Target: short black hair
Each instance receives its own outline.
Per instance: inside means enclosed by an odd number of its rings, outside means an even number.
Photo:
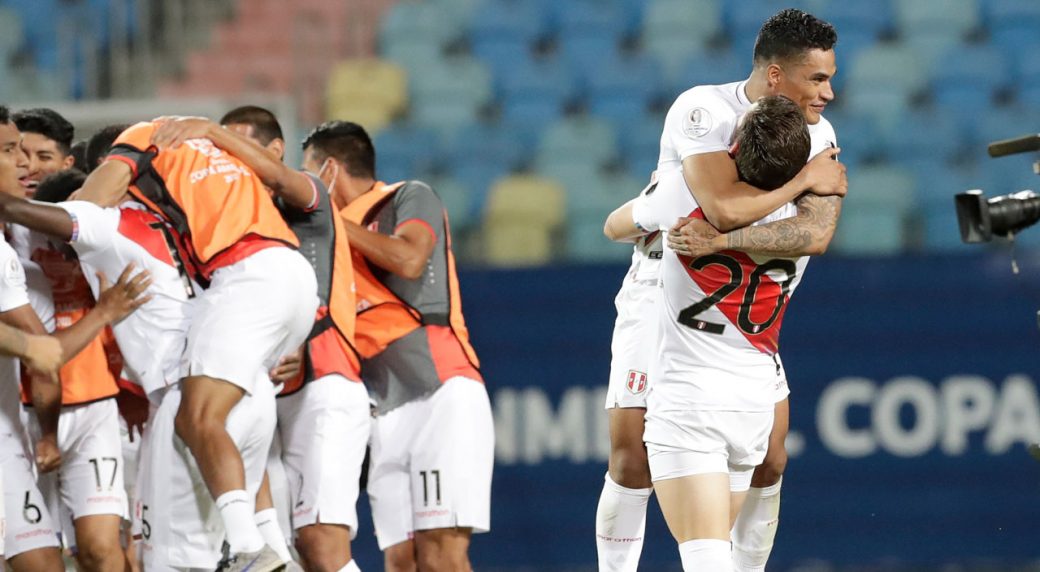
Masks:
[[[67,157],[70,153],[74,137],[74,126],[56,111],[48,108],[34,108],[20,111],[13,115],[13,119],[19,130],[24,133],[34,133],[42,135],[56,142],[60,152]]]
[[[0,105],[0,124],[7,124],[11,122],[11,115],[9,110],[6,106]]]
[[[72,167],[81,171],[86,172],[90,171],[87,159],[88,141],[80,140],[73,144],[70,150],[70,154],[74,160]]]
[[[806,52],[815,49],[826,51],[832,49],[837,41],[837,33],[832,25],[812,15],[797,9],[789,8],[781,11],[767,20],[760,30],[755,43],[753,60],[756,64],[779,60],[790,60],[802,58]]]
[[[226,113],[220,120],[220,125],[239,124],[252,125],[255,135],[262,145],[267,145],[275,139],[280,139],[284,140],[283,131],[274,113],[267,109],[257,106],[246,105],[236,108]]]
[[[740,179],[763,190],[773,190],[787,183],[806,165],[811,149],[811,141],[806,120],[800,108],[791,99],[778,95],[760,98],[745,115],[737,130],[735,139],[737,147],[734,158]]]
[[[50,203],[56,203],[66,201],[72,193],[81,188],[87,179],[86,173],[75,168],[70,168],[47,176],[42,180],[33,196],[33,200]]]
[[[361,125],[347,121],[334,120],[326,122],[313,129],[305,138],[302,145],[303,150],[313,147],[318,160],[322,161],[330,157],[342,162],[351,176],[360,177],[375,178],[375,148],[369,135]]]
[[[86,161],[87,167],[86,172],[89,173],[96,169],[108,154],[114,143],[121,133],[131,126],[128,124],[113,124],[102,128],[93,134],[88,141],[86,153]]]

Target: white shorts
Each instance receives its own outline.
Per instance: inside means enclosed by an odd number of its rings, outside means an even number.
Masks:
[[[39,485],[56,519],[67,524],[85,516],[112,515],[128,518],[128,503],[124,480],[124,465],[120,432],[120,420],[116,400],[112,398],[81,405],[63,406],[59,417],[58,444],[63,459],[59,471],[40,476]],[[29,428],[34,442],[39,439],[41,433],[36,415],[29,415]],[[74,536],[74,530],[65,530],[66,535],[71,544]]]
[[[363,384],[349,380],[339,375],[329,375],[305,384],[297,393],[277,399],[278,420],[281,439],[282,458],[291,498],[293,530],[319,523],[344,525],[350,528],[352,538],[356,536],[358,525],[356,503],[359,492],[359,478],[372,423],[368,394]]]
[[[227,381],[249,392],[253,391],[257,371],[269,371],[280,357],[299,347],[310,333],[318,303],[314,270],[303,256],[295,250],[277,247],[263,250],[243,260],[214,272],[211,286],[198,297],[192,309],[193,317],[188,333],[183,376],[202,375]]]
[[[27,456],[28,450],[23,434],[7,433],[0,433],[0,474],[2,474],[4,522],[3,529],[0,534],[3,538],[2,544],[4,556],[9,559],[19,554],[44,547],[59,547],[57,536],[58,531],[54,526],[43,496],[37,486],[31,462]]]
[[[120,441],[124,464],[124,485],[128,500],[128,506],[132,506],[136,497],[136,486],[139,464],[139,458],[142,440],[142,435],[135,431],[132,442],[131,437],[130,430],[122,416],[119,416]]]
[[[494,430],[489,399],[484,384],[467,378],[453,377],[431,395],[403,405],[373,420],[368,487],[375,530],[380,550],[408,540],[416,530],[459,527],[472,528],[475,534],[490,530],[490,499],[494,449]]]
[[[615,299],[617,314],[611,344],[611,366],[605,408],[645,408],[649,385],[648,375],[650,359],[655,352],[647,345],[657,338],[657,303],[660,293],[656,283],[644,282],[626,283]]]
[[[675,411],[655,412],[651,410],[646,417],[646,428],[644,433],[652,481],[657,481],[709,473],[727,473],[731,475],[731,490],[738,492],[748,490],[753,470],[765,457],[774,416],[773,412],[687,411]]]
[[[141,561],[146,571],[185,568],[215,568],[221,557],[221,549],[225,536],[223,522],[192,455],[182,440],[176,436],[174,423],[181,398],[180,385],[167,388],[150,421],[142,448],[138,481],[138,497],[134,511],[134,527],[141,535],[140,549]],[[260,374],[256,374],[255,393],[246,396],[232,409],[227,421],[227,430],[241,453],[245,471],[247,493],[253,500],[261,483],[274,430],[276,416],[273,389],[270,383],[259,383]]]

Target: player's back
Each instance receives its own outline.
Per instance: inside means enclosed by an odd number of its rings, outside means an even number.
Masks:
[[[95,297],[100,290],[96,272],[101,272],[111,281],[115,281],[128,264],[149,272],[152,283],[148,290],[151,300],[113,327],[131,381],[139,383],[150,396],[154,391],[177,381],[177,372],[190,319],[190,303],[196,289],[177,246],[178,240],[173,230],[157,216],[136,203],[125,203],[118,208],[105,208],[83,201],[58,203],[75,219],[76,231],[71,241]]]
[[[127,163],[134,170],[131,191],[138,199],[163,216],[180,232],[189,234],[194,255],[201,264],[208,264],[243,240],[253,238],[273,240],[294,246],[298,245],[297,239],[280,215],[258,177],[241,161],[218,148],[207,139],[191,139],[176,149],[158,150],[150,144],[150,138],[156,127],[156,123],[139,123],[124,131],[117,140],[109,158]]]

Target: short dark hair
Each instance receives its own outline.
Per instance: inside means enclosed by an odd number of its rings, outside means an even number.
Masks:
[[[11,115],[9,110],[6,106],[0,105],[0,124],[7,124],[11,122]]]
[[[33,196],[33,200],[50,203],[56,203],[66,201],[72,193],[81,188],[87,179],[87,174],[73,167],[47,176],[42,180]]]
[[[800,108],[790,99],[780,95],[761,98],[745,115],[736,132],[736,150],[734,158],[740,179],[763,190],[773,190],[787,183],[806,165],[811,149],[811,141],[806,120]]]
[[[113,124],[102,128],[93,134],[88,141],[86,152],[86,161],[87,167],[86,172],[92,172],[108,154],[114,143],[121,133],[131,126],[128,124]]]
[[[73,144],[70,150],[70,154],[74,160],[72,167],[81,171],[86,172],[90,171],[87,161],[87,154],[88,142],[84,140],[80,140]]]
[[[251,106],[247,105],[236,108],[226,113],[220,120],[220,125],[239,124],[251,125],[254,129],[256,138],[265,146],[275,139],[284,139],[282,128],[275,115],[270,110],[257,106]]]
[[[35,108],[19,111],[13,115],[13,119],[19,130],[24,133],[34,133],[42,135],[56,142],[60,152],[66,156],[70,154],[74,136],[74,126],[56,111],[46,108]]]
[[[303,150],[313,147],[317,158],[322,161],[330,157],[342,162],[351,176],[359,177],[375,178],[375,149],[371,139],[363,127],[357,123],[336,120],[323,123],[310,132],[304,140],[302,146]]]
[[[779,12],[767,20],[760,30],[755,43],[753,60],[756,64],[777,60],[790,60],[803,57],[805,53],[813,49],[832,50],[837,40],[837,33],[832,25],[812,15],[797,9],[789,8]]]

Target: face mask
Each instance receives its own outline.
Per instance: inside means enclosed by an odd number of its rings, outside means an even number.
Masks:
[[[328,194],[331,196],[338,178],[339,168],[338,164],[330,158],[324,162],[318,174],[318,178],[324,181],[323,172],[324,174],[326,168],[330,163],[332,166],[332,176],[331,183],[327,184],[328,190]]]

